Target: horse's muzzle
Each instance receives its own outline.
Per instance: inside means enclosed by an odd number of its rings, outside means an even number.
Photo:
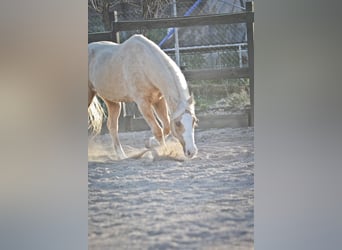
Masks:
[[[198,149],[197,151],[197,148],[194,148],[190,150],[188,149],[184,150],[184,153],[186,157],[191,159],[195,157],[197,153]]]

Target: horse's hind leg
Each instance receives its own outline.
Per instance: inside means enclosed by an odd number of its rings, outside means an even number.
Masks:
[[[118,121],[121,109],[121,103],[113,102],[106,100],[104,100],[107,106],[108,111],[107,126],[109,131],[112,138],[114,150],[116,154],[119,159],[123,159],[127,158],[127,157],[122,148],[118,135]]]
[[[163,133],[165,137],[169,135],[171,130],[170,127],[170,118],[169,118],[167,105],[164,97],[162,97],[158,102],[153,105],[155,112],[157,116],[162,123],[163,127]]]

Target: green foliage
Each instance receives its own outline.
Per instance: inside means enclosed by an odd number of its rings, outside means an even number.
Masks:
[[[215,102],[215,99],[209,99],[208,96],[195,96],[195,100],[196,102],[195,107],[198,113],[199,112],[204,112],[208,110],[211,104],[212,106]]]
[[[191,92],[193,92],[196,102],[196,110],[199,112],[204,112],[208,111],[212,108],[217,108],[222,107],[230,109],[238,109],[243,108],[250,103],[249,90],[249,79],[223,79],[225,80],[205,81],[191,81],[190,86]]]
[[[237,92],[230,94],[226,100],[228,106],[236,108],[242,108],[247,105],[250,104],[249,96],[247,92],[243,90],[241,90],[238,94]]]

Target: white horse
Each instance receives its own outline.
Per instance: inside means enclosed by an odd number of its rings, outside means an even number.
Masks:
[[[88,115],[91,125],[96,132],[100,132],[102,122],[103,112],[96,96],[100,96],[106,104],[108,112],[107,126],[112,138],[115,152],[120,159],[127,158],[121,146],[118,135],[118,120],[121,109],[121,102],[130,102],[134,101],[151,129],[155,139],[165,146],[165,137],[172,132],[182,145],[185,156],[192,158],[196,155],[197,151],[194,138],[194,128],[197,122],[194,106],[194,100],[190,95],[185,77],[175,62],[154,43],[142,35],[134,35],[122,44],[118,44],[111,42],[96,42],[88,44]],[[156,121],[156,115],[163,126]]]

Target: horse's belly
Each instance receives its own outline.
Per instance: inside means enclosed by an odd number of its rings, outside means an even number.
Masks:
[[[96,91],[101,97],[107,100],[115,102],[131,102],[133,101],[138,103],[142,101],[146,101],[150,103],[156,103],[160,98],[161,94],[159,89],[149,83],[151,82],[147,79],[146,79],[144,75],[132,72],[128,74],[123,73],[123,70],[118,69],[110,68],[110,70],[106,69],[107,70],[101,69],[97,71],[93,78],[93,84]]]
[[[107,100],[114,102],[129,102],[133,101],[133,98],[132,98],[130,93],[127,90],[125,86],[121,85],[105,84],[107,85],[102,86],[97,88],[97,92],[99,95]]]
[[[128,84],[122,78],[120,74],[116,72],[113,72],[109,73],[108,70],[101,70],[103,71],[98,71],[94,76],[92,80],[93,86],[98,95],[107,100],[115,102],[131,102],[132,100],[131,94],[129,89],[126,84]]]

